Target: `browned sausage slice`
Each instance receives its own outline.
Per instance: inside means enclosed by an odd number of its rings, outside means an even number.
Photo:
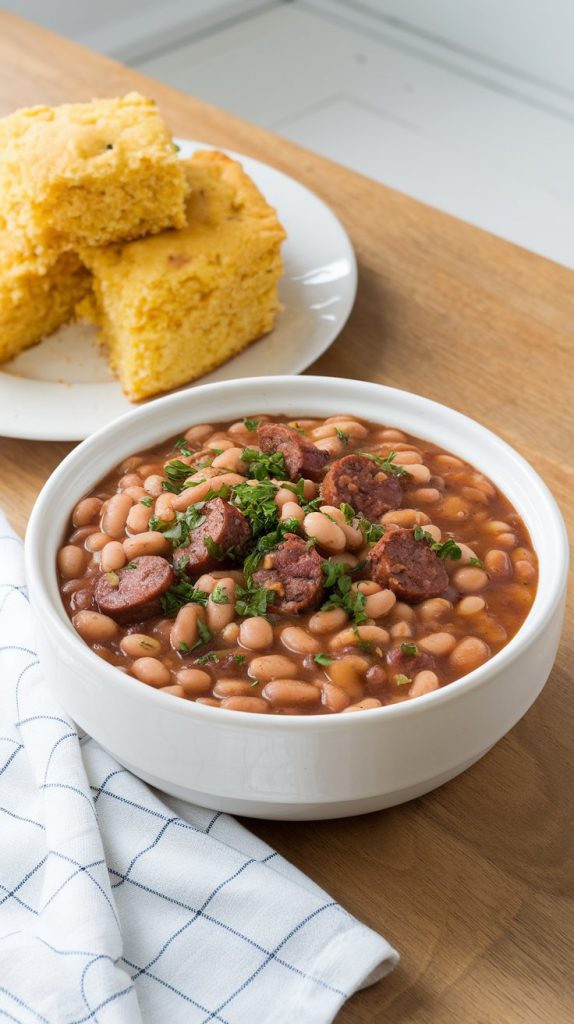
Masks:
[[[254,573],[253,579],[259,586],[276,590],[277,598],[269,610],[285,614],[294,614],[316,608],[321,602],[323,595],[322,559],[314,548],[308,548],[305,541],[294,535],[288,534],[283,542],[273,551],[265,557],[263,568]]]
[[[175,574],[173,568],[165,558],[158,556],[142,556],[133,560],[125,567],[114,573],[102,574],[95,587],[95,599],[100,612],[111,617],[119,623],[127,623],[138,622],[161,613],[160,598],[175,581]]]
[[[236,554],[240,554],[245,548],[251,537],[251,530],[247,519],[240,511],[228,502],[220,498],[213,498],[205,504],[201,514],[205,516],[204,522],[191,532],[189,544],[176,550],[174,554],[174,562],[177,568],[184,570],[190,576],[209,571],[224,562],[226,553],[232,550]]]
[[[385,534],[372,549],[369,554],[367,572],[370,578],[384,587],[389,587],[399,599],[410,603],[414,603],[440,595],[449,586],[449,579],[445,567],[436,553],[432,551],[424,539],[415,540],[412,530],[404,529],[396,529]]]
[[[329,458],[328,453],[316,447],[291,428],[283,424],[265,423],[258,427],[258,441],[263,452],[279,452],[283,454],[288,475],[292,481],[302,477],[314,480],[320,480],[325,466]]]
[[[372,521],[378,521],[385,512],[400,507],[402,500],[402,490],[399,480],[394,476],[385,474],[378,466],[376,462],[360,454],[349,454],[334,462],[326,474],[321,487],[322,496],[325,504],[338,507],[344,502],[350,505],[356,512]]]

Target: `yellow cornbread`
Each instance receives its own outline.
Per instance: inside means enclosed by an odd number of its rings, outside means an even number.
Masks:
[[[83,261],[93,274],[93,296],[80,311],[100,325],[111,363],[129,399],[143,399],[195,379],[226,361],[272,328],[278,308],[277,283],[282,270],[280,246],[285,234],[276,214],[238,163],[217,152],[200,151],[183,163],[189,188],[186,228],[129,243],[81,251]]]
[[[12,358],[22,350],[35,344],[62,324],[73,318],[75,307],[89,289],[89,275],[74,253],[65,253],[55,258],[50,266],[40,266],[33,256],[15,250],[7,231],[0,229],[0,363]]]
[[[97,100],[84,104],[68,104],[53,108],[39,106],[18,111],[0,121],[0,215],[15,243],[25,249],[28,245],[48,266],[59,252],[85,245],[98,245],[142,236],[185,224],[185,177],[173,143],[154,102],[133,92],[122,98]]]

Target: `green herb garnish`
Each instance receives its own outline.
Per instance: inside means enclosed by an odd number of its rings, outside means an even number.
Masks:
[[[261,420],[257,419],[244,418],[243,423],[246,428],[250,432],[255,432]]]
[[[340,504],[340,509],[344,516],[346,524],[351,524],[356,517],[355,511],[352,506],[344,502]]]
[[[137,564],[135,561],[131,561],[124,567],[127,569],[133,569],[137,568]]]
[[[393,677],[395,682],[398,686],[403,685],[410,684],[412,680],[407,676],[403,674],[397,674]]]
[[[339,440],[346,446],[348,443],[350,435],[337,428],[336,429],[336,435]]]
[[[213,603],[218,604],[225,604],[229,603],[229,596],[226,588],[219,582],[214,589],[211,594],[211,599]]]
[[[412,643],[404,642],[406,643],[401,643],[400,648],[401,652],[407,656],[412,657],[419,655],[419,651],[418,647],[416,643]]]
[[[287,472],[283,453],[279,451],[270,453],[259,452],[255,449],[249,448],[244,448],[240,459],[248,465],[247,474],[248,478],[255,479],[262,481],[271,478],[283,479],[287,476]]]
[[[479,568],[484,568],[484,564],[482,560],[476,557],[471,557],[468,564]]]
[[[370,545],[376,544],[382,537],[385,533],[385,525],[373,523],[366,519],[361,518],[357,524],[363,535],[366,542]]]
[[[211,557],[218,561],[223,561],[227,553],[223,547],[218,543],[214,541],[212,537],[206,536],[203,540],[204,545]]]
[[[194,664],[201,665],[205,665],[209,663],[217,663],[220,659],[220,655],[213,651],[211,651],[195,659],[194,660]]]
[[[331,590],[328,599],[322,606],[322,611],[337,607],[343,608],[351,618],[355,626],[359,625],[367,621],[368,617],[365,611],[366,598],[364,594],[359,591],[353,591],[351,577],[345,564],[326,561],[322,564],[325,589]]]
[[[332,664],[334,659],[331,658],[327,655],[323,653],[319,653],[315,655],[313,660],[318,664],[324,666],[328,666]]]
[[[180,608],[189,603],[194,603],[202,605],[206,605],[209,595],[208,593],[195,587],[192,583],[184,580],[180,580],[169,588],[160,598],[162,609],[166,617],[171,618],[175,617]]]
[[[275,499],[277,487],[271,480],[265,480],[253,485],[246,482],[234,486],[232,502],[247,518],[253,535],[255,537],[265,534],[276,528],[279,514]]]
[[[153,503],[153,498],[150,496],[146,497],[144,497],[140,498],[139,503],[146,507],[151,507]]]
[[[241,616],[265,616],[267,613],[267,607],[276,599],[277,595],[275,591],[256,585],[252,584],[245,587],[238,587],[235,608],[236,613]]]
[[[188,464],[178,459],[173,459],[166,463],[164,467],[165,472],[170,481],[175,482],[179,482],[184,480],[193,473],[193,468]]]
[[[431,534],[424,530],[418,525],[413,526],[413,532],[415,540],[424,540],[435,553],[442,559],[460,560],[462,552],[460,548],[451,537],[442,543],[435,541]]]
[[[181,641],[179,645],[178,651],[183,654],[188,654],[192,652],[193,648],[185,642]]]
[[[246,656],[244,655],[238,654],[240,655],[233,655],[232,659],[235,664],[239,666],[244,665],[246,661]]]
[[[187,456],[192,456],[192,451],[187,444],[189,444],[185,438],[179,438],[175,443],[174,447],[179,450],[182,455]]]
[[[197,646],[205,644],[209,642],[213,639],[213,634],[209,628],[202,620],[198,618],[197,621],[197,627],[199,635],[199,641],[193,646]]]
[[[384,457],[379,456],[373,453],[363,452],[356,453],[369,459],[377,464],[382,471],[396,477],[402,477],[407,475],[407,471],[401,464],[395,464],[394,460],[396,457],[397,453],[394,449]]]

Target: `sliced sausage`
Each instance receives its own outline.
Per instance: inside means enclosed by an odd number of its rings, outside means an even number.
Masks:
[[[164,557],[154,555],[137,557],[125,567],[116,572],[101,575],[95,587],[95,600],[100,612],[109,616],[119,623],[131,623],[140,621],[161,613],[160,598],[175,581],[174,569]]]
[[[410,603],[414,603],[440,595],[449,586],[449,579],[444,565],[436,553],[432,551],[424,539],[415,540],[412,530],[401,528],[386,533],[371,550],[368,556],[366,571],[369,577],[382,586],[390,588],[400,600]]]
[[[322,600],[323,592],[322,560],[314,547],[309,548],[304,540],[289,533],[283,542],[273,551],[265,557],[263,568],[254,573],[253,579],[259,586],[275,590],[278,598],[268,609],[284,614],[294,614],[316,608]]]
[[[325,504],[338,507],[344,502],[350,505],[356,512],[372,521],[378,521],[383,514],[400,506],[402,501],[402,488],[398,479],[390,474],[385,474],[373,460],[359,454],[349,454],[335,461],[326,474],[321,487],[322,496]]]
[[[320,480],[325,466],[329,458],[328,452],[321,450],[303,437],[295,430],[285,425],[273,423],[262,423],[258,429],[258,443],[263,452],[279,452],[283,454],[288,475],[292,481],[302,477],[313,480]]]
[[[206,518],[191,534],[189,544],[178,548],[174,554],[174,564],[191,576],[208,571],[221,565],[228,553],[241,554],[251,538],[251,530],[247,519],[240,511],[228,502],[220,498],[213,498],[205,504],[201,514]]]

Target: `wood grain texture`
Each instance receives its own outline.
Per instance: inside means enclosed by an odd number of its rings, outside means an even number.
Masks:
[[[357,819],[315,823],[248,823],[250,827],[340,900],[351,912],[385,934],[402,953],[402,965],[382,983],[353,997],[337,1018],[343,1024],[495,1024],[566,1024],[573,1019],[574,989],[571,960],[574,943],[574,703],[571,692],[574,645],[571,601],[564,638],[552,676],[540,699],[517,727],[476,766],[438,791],[402,807]],[[572,531],[574,495],[573,341],[574,295],[572,273],[342,168],[188,96],[179,93],[4,13],[0,19],[0,115],[23,105],[83,100],[138,89],[157,98],[174,132],[243,151],[293,175],[327,201],[346,225],[357,251],[360,273],[357,303],[345,331],[310,371],[376,381],[419,393],[466,412],[504,437],[534,464],[556,495]],[[22,533],[36,493],[70,445],[0,440],[0,501]]]

